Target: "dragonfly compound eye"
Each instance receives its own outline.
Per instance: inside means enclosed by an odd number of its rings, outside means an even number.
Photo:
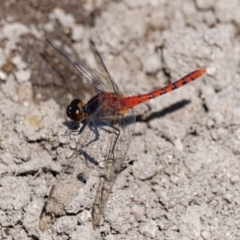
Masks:
[[[71,105],[77,105],[79,108],[83,106],[83,102],[79,99],[73,99],[70,104]]]
[[[84,114],[82,106],[83,106],[83,102],[82,101],[78,99],[74,99],[67,108],[66,111],[68,117],[72,120],[76,122],[80,122],[85,118],[85,114]]]

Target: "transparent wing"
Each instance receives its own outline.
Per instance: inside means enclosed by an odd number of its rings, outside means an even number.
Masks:
[[[104,212],[105,207],[107,202],[113,186],[119,174],[122,169],[124,160],[126,156],[132,137],[134,130],[135,117],[132,110],[130,110],[129,113],[124,116],[115,116],[111,121],[111,125],[106,125],[104,130],[108,132],[107,136],[107,145],[105,149],[105,158],[103,164],[100,165],[99,181],[98,184],[97,193],[93,204],[92,215],[92,219],[93,229],[95,229],[99,226],[101,218]]]
[[[91,49],[94,55],[95,59],[96,62],[101,73],[105,78],[106,79],[108,79],[108,84],[110,85],[111,83],[112,92],[119,92],[118,86],[117,85],[109,73],[103,61],[101,56],[96,47],[95,43],[91,40],[90,39],[90,43]]]
[[[59,217],[63,215],[65,208],[70,204],[74,197],[78,194],[79,190],[83,187],[88,179],[91,172],[94,167],[98,164],[97,160],[100,158],[99,153],[103,147],[104,143],[103,139],[101,139],[101,135],[96,130],[96,126],[90,121],[85,125],[83,130],[80,132],[76,150],[62,170],[59,175],[55,183],[52,187],[49,194],[47,201],[43,209],[41,214],[39,223],[39,227],[41,231],[45,231],[50,228]],[[98,150],[96,152],[96,146]]]
[[[50,40],[46,39],[47,43],[49,44],[59,53],[65,58],[77,69],[81,76],[85,79],[99,92],[116,92],[118,89],[116,84],[113,80],[109,75],[107,71],[107,77],[106,77],[94,70],[89,68],[83,61],[77,61],[61,50],[53,44]],[[107,70],[104,64],[98,52],[97,51],[98,57],[99,59],[99,56],[103,65],[103,69]]]

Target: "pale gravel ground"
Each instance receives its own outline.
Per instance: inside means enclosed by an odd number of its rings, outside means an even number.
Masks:
[[[0,239],[167,239],[198,239],[202,240],[215,239],[240,239],[240,79],[239,74],[240,52],[239,32],[240,28],[240,1],[211,0],[181,1],[150,0],[133,1],[96,1],[95,5],[88,2],[83,5],[84,12],[68,11],[63,8],[55,8],[53,4],[43,21],[42,14],[36,13],[36,21],[27,22],[23,13],[19,16],[12,13],[0,17],[0,102],[0,177]],[[68,215],[61,217],[49,231],[42,234],[38,228],[39,217],[48,192],[63,164],[71,153],[69,149],[72,143],[63,135],[67,127],[63,124],[66,120],[64,107],[71,98],[78,95],[61,92],[61,78],[53,72],[41,56],[45,36],[53,40],[71,39],[75,41],[70,45],[82,59],[86,59],[91,66],[95,66],[89,47],[89,37],[93,38],[97,45],[111,74],[125,94],[139,94],[164,85],[179,78],[200,67],[207,67],[207,73],[197,81],[174,92],[136,107],[135,112],[142,115],[146,121],[138,121],[126,162],[127,167],[119,176],[111,194],[100,228],[93,232],[91,222],[91,209],[96,187],[97,171],[94,171],[88,182],[68,208]],[[94,25],[78,24],[77,17],[90,15],[96,8],[101,13],[94,15]],[[80,86],[79,95],[88,100],[92,93]],[[56,88],[50,88],[48,84],[40,87],[42,79],[53,79],[52,85]],[[52,89],[59,90],[59,95],[55,94]],[[25,51],[25,46],[30,46],[29,51]]]

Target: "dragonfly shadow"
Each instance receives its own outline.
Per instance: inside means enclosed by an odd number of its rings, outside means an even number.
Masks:
[[[137,115],[136,117],[136,121],[141,122],[148,122],[156,118],[161,118],[168,114],[169,114],[178,110],[184,107],[189,104],[190,104],[191,101],[189,100],[183,100],[179,102],[173,104],[168,107],[167,107],[160,111],[152,112],[151,114],[147,115]]]
[[[84,175],[84,173],[79,173],[77,176],[78,181],[82,182],[82,183],[86,184],[87,180],[87,179]]]
[[[78,151],[79,155],[82,155],[84,157],[85,165],[85,166],[90,168],[90,170],[93,166],[93,165],[98,166],[99,164],[98,162],[85,151]],[[62,166],[64,170],[64,174],[69,176],[73,174],[74,172],[74,167],[68,164],[62,164]],[[87,183],[88,177],[84,172],[81,172],[76,175],[77,180],[85,184]],[[89,162],[92,165],[92,166],[89,165]]]

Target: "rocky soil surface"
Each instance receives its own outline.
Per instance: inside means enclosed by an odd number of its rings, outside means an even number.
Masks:
[[[187,0],[183,1],[151,0],[124,0],[120,1],[100,0],[71,1],[33,0],[27,1],[0,1],[0,239],[78,239],[82,240],[93,239],[117,240],[124,239],[152,239],[181,240],[240,239],[240,37],[240,2],[236,0]],[[206,67],[208,72],[196,81],[173,92],[140,105],[135,108],[137,120],[130,148],[125,163],[125,167],[119,176],[113,188],[99,228],[93,231],[91,220],[91,211],[97,185],[97,169],[94,170],[87,183],[68,207],[65,214],[47,231],[42,233],[39,229],[39,218],[50,189],[74,148],[65,133],[69,125],[65,110],[71,99],[78,97],[87,102],[95,93],[93,87],[81,79],[75,69],[60,57],[46,42],[46,37],[61,46],[73,56],[87,62],[93,69],[97,68],[89,44],[89,38],[93,39],[103,58],[108,69],[124,95],[141,94],[163,86],[178,79],[199,68]]]

